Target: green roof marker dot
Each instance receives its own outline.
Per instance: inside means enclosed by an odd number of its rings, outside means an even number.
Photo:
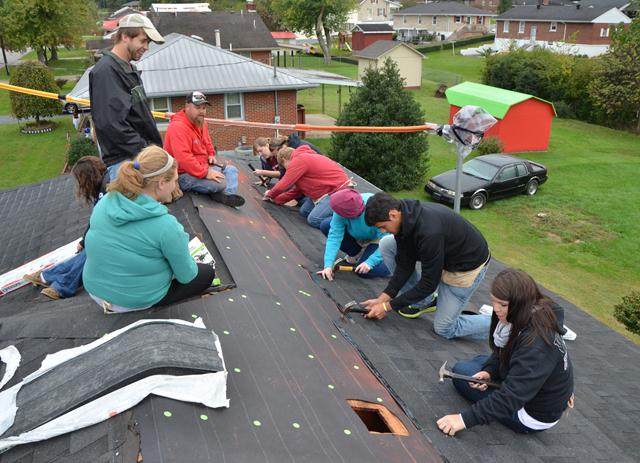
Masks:
[[[279,302],[274,303],[279,306],[281,306],[281,303]]]
[[[315,358],[313,354],[308,354],[308,358],[310,359],[314,359]]]
[[[169,411],[165,411],[164,410],[163,415],[168,418],[172,417],[172,413]]]
[[[207,421],[209,419],[207,415],[203,414],[198,417],[203,421]]]
[[[225,237],[226,239],[230,239],[232,238],[228,235],[226,235]]]
[[[384,400],[380,397],[378,397],[376,398],[377,402],[382,403],[383,401]]]
[[[196,314],[192,314],[192,318],[195,319],[199,318],[198,317],[198,315]]]
[[[335,334],[331,334],[331,336],[333,339],[337,339],[337,336]]]
[[[332,390],[336,387],[335,386],[331,384],[328,384],[328,388]]]
[[[220,278],[214,278],[212,282],[213,285],[216,286],[221,284],[221,282]]]
[[[222,221],[220,219],[216,219],[216,222],[219,223]]]
[[[270,259],[270,256],[268,255],[267,254],[266,259]]]
[[[251,220],[248,222],[251,224],[255,223]]]
[[[286,260],[288,258],[286,256],[282,256],[282,259]]]
[[[343,431],[345,435],[351,435],[352,432],[348,429],[344,429]]]
[[[311,297],[311,294],[302,290],[298,290],[299,293],[304,295],[308,297]]]
[[[254,420],[253,423],[254,426],[259,427],[263,424],[258,420]]]
[[[266,236],[262,236],[262,239],[266,240],[267,239]]]
[[[232,248],[230,246],[226,246],[226,249],[229,250]]]
[[[227,330],[225,330],[224,329],[223,334],[228,335],[231,333]]]
[[[296,329],[293,327],[291,327],[289,328],[291,332],[296,332]]]
[[[353,367],[355,370],[359,370],[360,367],[357,365],[353,365]]]
[[[234,372],[236,373],[240,373],[241,372],[240,368],[236,368],[238,367],[234,368]]]
[[[292,422],[292,427],[296,429],[300,429],[300,427],[301,427],[299,423],[295,422],[293,424]]]
[[[230,302],[234,302],[234,299],[232,298],[228,298],[229,303]]]
[[[247,298],[247,295],[243,294],[240,296],[245,299]]]

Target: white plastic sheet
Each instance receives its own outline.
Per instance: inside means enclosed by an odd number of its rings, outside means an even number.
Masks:
[[[0,360],[6,364],[5,373],[0,381],[0,389],[12,378],[19,365],[21,358],[21,356],[18,350],[15,346],[11,345],[6,347],[0,351]]]
[[[16,445],[44,440],[98,423],[129,409],[151,394],[187,402],[199,403],[212,408],[229,407],[229,401],[226,395],[226,383],[227,373],[218,336],[213,333],[215,345],[223,366],[223,371],[198,375],[179,376],[163,375],[156,375],[145,378],[99,398],[57,418],[35,429],[16,436],[11,436],[0,440],[0,453]],[[143,324],[158,322],[166,322],[191,326],[206,329],[203,320],[199,318],[192,323],[182,320],[142,320],[109,334],[87,345],[61,351],[47,356],[42,363],[41,368],[10,389],[0,393],[0,434],[6,431],[14,422],[16,411],[16,396],[21,387],[56,366],[101,345],[128,330]]]

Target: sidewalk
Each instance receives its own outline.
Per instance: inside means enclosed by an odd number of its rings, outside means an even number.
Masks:
[[[336,120],[330,116],[323,114],[306,114],[306,124],[312,125],[329,126],[335,126]],[[327,131],[310,131],[306,133],[306,138],[330,138],[332,133]]]

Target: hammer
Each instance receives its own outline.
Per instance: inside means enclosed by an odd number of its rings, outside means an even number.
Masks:
[[[266,187],[269,180],[270,180],[269,177],[259,176],[258,177],[260,180],[260,186],[264,186]],[[250,163],[248,163],[248,167],[254,172],[256,171],[255,167]]]
[[[365,314],[369,312],[369,309],[361,306],[357,301],[351,301],[343,306],[338,303],[337,306],[341,314],[340,318],[343,322],[347,314],[351,312]]]
[[[444,383],[444,378],[457,379],[479,384],[485,384],[490,387],[494,387],[499,388],[501,384],[490,381],[479,379],[469,376],[453,373],[446,369],[446,360],[439,370],[439,381]]]

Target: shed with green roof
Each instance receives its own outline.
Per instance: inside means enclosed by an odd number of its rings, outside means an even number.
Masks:
[[[445,93],[450,105],[450,122],[461,107],[469,105],[482,107],[499,121],[485,134],[485,137],[497,137],[502,143],[504,152],[509,153],[527,151],[544,151],[548,148],[552,119],[556,114],[553,104],[534,96],[517,92],[471,82],[464,82],[448,89]]]

